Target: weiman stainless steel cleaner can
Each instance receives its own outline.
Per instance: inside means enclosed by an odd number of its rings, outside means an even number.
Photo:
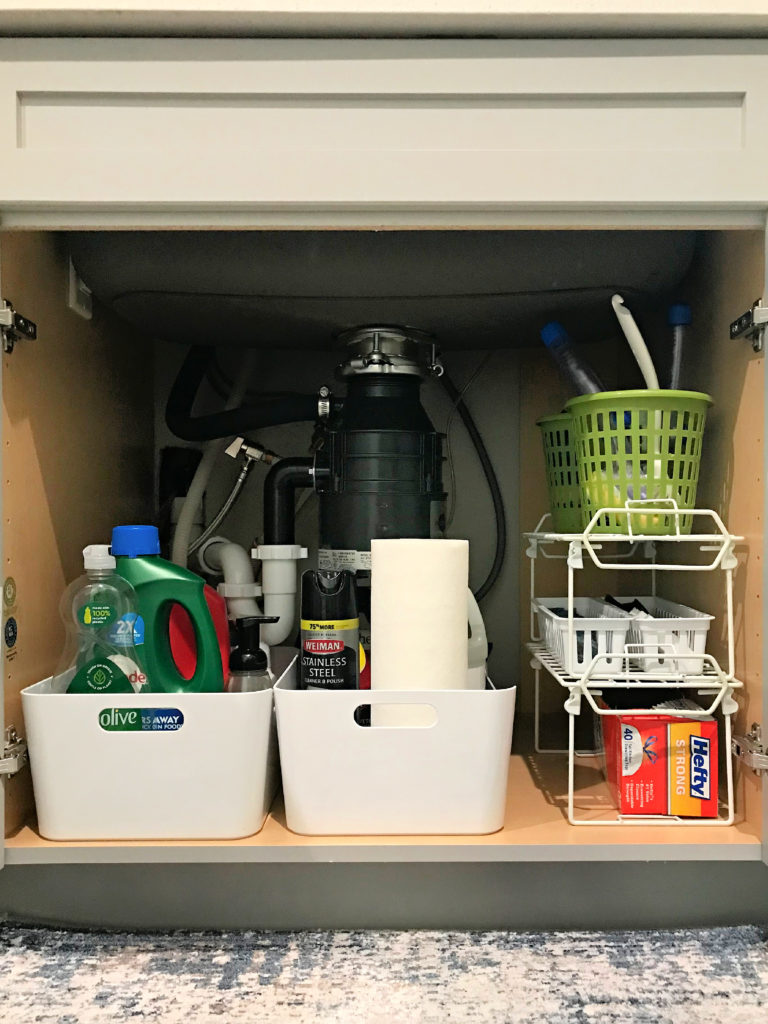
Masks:
[[[301,625],[300,688],[311,690],[349,690],[358,688],[360,667],[359,654],[359,622],[353,573],[349,571],[306,570],[302,575],[301,594]]]

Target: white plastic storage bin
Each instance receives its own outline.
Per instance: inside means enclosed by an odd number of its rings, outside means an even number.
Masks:
[[[295,662],[274,687],[287,825],[294,832],[308,835],[487,834],[498,830],[503,825],[515,703],[515,688],[503,690],[451,691],[298,691]],[[431,706],[434,723],[428,726],[359,726],[353,713],[360,705],[394,705]]]
[[[632,616],[628,642],[634,645],[642,646],[645,654],[659,653],[659,658],[648,657],[638,660],[638,668],[647,673],[679,672],[694,675],[703,673],[704,663],[702,657],[685,657],[689,654],[700,655],[706,653],[707,634],[714,617],[684,605],[654,596],[619,598],[622,603],[640,602],[653,618],[647,619]]]
[[[584,674],[596,655],[616,655],[602,658],[596,666],[596,676],[619,672],[626,667],[623,656],[631,621],[628,614],[593,598],[577,598],[573,600],[574,617],[572,638],[569,645],[568,598],[536,598],[533,603],[537,614],[540,635],[547,648],[569,675],[579,676]],[[564,614],[557,614],[554,609],[561,609]]]
[[[21,691],[40,834],[51,840],[227,839],[251,836],[262,827],[280,779],[272,691],[236,694],[194,694],[74,695],[52,693],[50,677]],[[274,668],[282,669],[287,659],[273,652]]]

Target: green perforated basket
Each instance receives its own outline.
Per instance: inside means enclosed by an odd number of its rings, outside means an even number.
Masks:
[[[572,416],[567,413],[541,417],[537,422],[542,434],[550,509],[554,531],[560,533],[580,533],[582,528],[581,493],[579,488],[573,441]]]
[[[664,505],[688,509],[695,507],[703,435],[708,407],[713,403],[708,395],[696,392],[665,390],[634,390],[597,393],[573,398],[565,408],[573,417],[576,457],[585,526],[600,508],[623,508],[627,503],[660,501],[659,512],[641,507],[631,513],[631,527],[634,534],[668,534],[676,532],[675,516],[663,511]],[[630,516],[626,513],[606,513],[599,518],[593,529],[602,533],[628,533]],[[679,516],[679,532],[691,533],[693,516]]]

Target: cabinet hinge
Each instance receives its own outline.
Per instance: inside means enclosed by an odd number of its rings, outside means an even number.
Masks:
[[[27,763],[27,743],[23,738],[19,737],[14,726],[9,726],[5,731],[4,743],[0,760],[0,776],[12,776],[18,773]]]
[[[0,335],[2,339],[3,351],[9,354],[13,352],[16,341],[22,339],[35,340],[37,336],[37,325],[26,317],[18,313],[10,302],[0,299]]]
[[[745,312],[730,324],[730,338],[734,339],[744,336],[751,340],[754,352],[759,352],[763,350],[765,326],[768,321],[768,306],[762,306],[762,299],[756,299],[751,308]]]
[[[761,741],[761,730],[758,724],[754,723],[749,733],[745,736],[732,736],[732,754],[740,760],[756,774],[768,773],[768,756]]]

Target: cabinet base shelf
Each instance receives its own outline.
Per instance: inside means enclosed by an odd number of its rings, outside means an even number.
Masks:
[[[627,829],[595,826],[587,829],[572,828],[567,819],[567,769],[563,758],[536,754],[511,756],[506,821],[502,830],[487,836],[428,836],[304,837],[287,829],[281,800],[277,801],[260,833],[242,840],[216,841],[54,842],[42,838],[32,826],[25,826],[6,841],[6,865],[30,864],[218,863],[388,863],[620,861],[760,861],[761,839],[746,822],[720,829],[687,826],[643,824]],[[580,811],[598,819],[616,817],[595,759],[579,758],[577,786]]]

